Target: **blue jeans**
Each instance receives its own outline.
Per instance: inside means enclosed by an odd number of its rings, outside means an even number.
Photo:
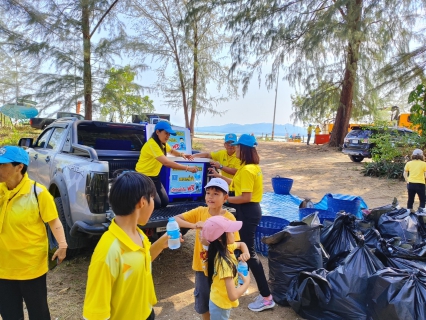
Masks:
[[[209,300],[210,320],[228,320],[230,316],[231,310],[232,309],[223,309],[214,304],[211,300]]]

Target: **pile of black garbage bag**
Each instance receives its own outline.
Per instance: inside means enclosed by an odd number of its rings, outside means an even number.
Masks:
[[[280,232],[261,240],[268,245],[269,283],[274,300],[279,304],[285,306],[289,305],[301,316],[307,319],[353,320],[372,319],[426,319],[426,215],[422,212],[413,213],[408,210],[394,204],[366,211],[362,220],[357,219],[354,215],[339,211],[334,221],[326,221],[321,225],[316,212],[301,221],[292,222]]]

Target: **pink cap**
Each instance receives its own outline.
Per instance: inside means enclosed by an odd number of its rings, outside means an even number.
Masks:
[[[227,219],[222,216],[213,216],[205,221],[204,225],[202,229],[202,237],[208,241],[212,242],[219,238],[223,233],[228,232],[234,232],[240,230],[242,226],[242,221],[232,221]]]

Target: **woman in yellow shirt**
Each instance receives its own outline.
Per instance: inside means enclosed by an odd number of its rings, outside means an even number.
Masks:
[[[408,198],[407,205],[407,209],[413,210],[414,199],[416,194],[418,195],[420,203],[420,208],[423,209],[425,208],[425,184],[426,166],[426,162],[424,162],[424,157],[422,149],[415,149],[412,154],[411,161],[407,162],[405,166],[403,176],[407,183]]]
[[[171,160],[167,157],[167,153],[177,157],[181,157],[186,160],[193,160],[192,155],[187,155],[171,148],[167,143],[171,135],[176,135],[176,132],[172,129],[170,124],[166,121],[161,121],[156,124],[152,137],[143,145],[135,170],[151,178],[155,185],[157,192],[154,199],[155,209],[167,206],[169,202],[168,196],[166,191],[160,180],[160,172],[163,165],[170,168],[188,171],[194,173],[198,171],[197,167],[195,166],[182,165]]]
[[[255,137],[244,133],[235,144],[237,146],[236,153],[241,162],[241,166],[234,176],[232,180],[218,174],[215,170],[209,169],[210,175],[221,178],[228,182],[235,191],[235,196],[227,198],[229,203],[237,205],[237,220],[244,222],[239,234],[242,242],[246,243],[251,257],[247,262],[249,267],[252,272],[258,286],[260,293],[253,302],[248,305],[249,310],[258,312],[275,306],[266,278],[263,267],[255,251],[255,237],[256,229],[260,222],[262,215],[260,204],[263,194],[263,177],[261,169],[259,165],[260,159],[256,149],[257,143]]]

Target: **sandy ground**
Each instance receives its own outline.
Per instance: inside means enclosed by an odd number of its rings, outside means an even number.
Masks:
[[[265,191],[272,191],[271,178],[278,175],[295,179],[291,193],[302,198],[311,198],[313,202],[319,202],[326,193],[339,193],[361,196],[370,208],[392,203],[393,197],[397,197],[402,206],[406,205],[407,197],[404,183],[400,181],[365,177],[360,172],[364,163],[352,163],[348,157],[339,152],[325,146],[307,145],[300,143],[266,142],[260,141],[258,148],[261,158],[261,165],[263,170]],[[156,319],[202,319],[194,310],[194,301],[193,297],[194,277],[191,267],[194,233],[190,231],[185,237],[185,241],[181,249],[175,251],[165,250],[153,264],[153,276],[158,299],[158,303],[155,307]],[[76,258],[66,261],[48,274],[48,296],[52,319],[81,319],[87,272],[93,247],[84,251]],[[247,304],[258,295],[257,288],[252,277],[252,283],[248,294],[240,299],[240,306],[232,311],[231,316],[232,320],[279,319],[290,320],[301,319],[291,308],[278,306],[273,309],[258,313],[254,313],[247,309]],[[208,151],[221,149],[223,141],[196,139],[197,144],[203,146],[201,151]],[[268,263],[267,258],[260,258],[268,276]]]

